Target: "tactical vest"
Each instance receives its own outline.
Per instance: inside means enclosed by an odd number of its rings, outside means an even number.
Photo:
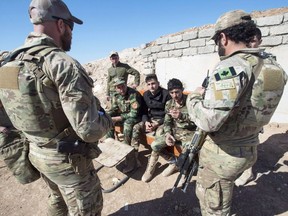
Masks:
[[[52,81],[47,76],[42,69],[43,62],[46,56],[53,51],[61,51],[59,48],[42,45],[38,45],[33,47],[22,47],[16,50],[9,55],[2,64],[0,68],[0,98],[7,113],[15,128],[23,132],[30,142],[36,143],[40,146],[48,144],[55,144],[55,141],[69,135],[69,130],[67,129],[70,125],[62,109],[57,90]],[[54,142],[50,143],[52,139]]]
[[[287,76],[285,72],[281,67],[275,60],[272,55],[262,52],[257,56],[247,53],[241,53],[239,56],[246,61],[248,61],[252,67],[253,72],[249,78],[250,81],[249,84],[244,92],[243,96],[240,100],[240,106],[235,109],[238,110],[235,120],[245,125],[254,126],[260,128],[267,124],[268,124],[278,105],[282,96],[287,79]]]

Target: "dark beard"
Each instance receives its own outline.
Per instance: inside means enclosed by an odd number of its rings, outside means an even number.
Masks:
[[[218,54],[221,58],[221,56],[225,56],[225,47],[220,43],[222,42],[219,42],[218,49]]]
[[[68,51],[70,51],[71,47],[71,38],[69,32],[65,29],[64,35],[62,35],[61,39],[62,45],[62,49],[67,52]]]

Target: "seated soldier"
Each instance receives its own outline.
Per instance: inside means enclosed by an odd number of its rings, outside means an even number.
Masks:
[[[174,78],[168,81],[167,87],[172,99],[167,102],[165,108],[166,112],[164,120],[164,135],[160,136],[156,136],[155,141],[151,144],[152,152],[147,165],[146,171],[142,177],[142,181],[147,182],[151,180],[157,163],[160,151],[167,146],[180,145],[184,147],[186,144],[190,143],[193,135],[196,128],[195,124],[189,120],[189,116],[187,110],[186,104],[186,100],[187,96],[183,94],[183,86],[180,80]],[[177,169],[176,164],[172,162],[162,173],[163,176],[168,176],[174,173]]]
[[[107,113],[111,116],[114,125],[119,125],[123,126],[124,142],[126,144],[131,145],[131,141],[132,133],[133,126],[141,120],[141,111],[142,97],[140,93],[132,88],[128,87],[124,79],[116,77],[113,81],[116,93],[113,96],[111,108]],[[125,173],[132,171],[135,167],[135,153],[130,157],[126,157],[126,166],[123,171]],[[115,132],[114,128],[107,133],[106,138],[115,138],[114,133]]]
[[[137,152],[139,147],[141,134],[153,132],[159,136],[163,130],[163,127],[158,127],[163,124],[164,120],[165,112],[165,105],[167,101],[171,99],[169,92],[165,89],[159,86],[159,82],[156,74],[149,74],[145,79],[146,85],[147,83],[148,90],[144,92],[143,97],[144,100],[143,109],[142,121],[133,126],[132,142],[131,143]]]

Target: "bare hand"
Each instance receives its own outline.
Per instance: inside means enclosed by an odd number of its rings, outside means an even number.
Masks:
[[[165,137],[166,144],[169,146],[174,146],[175,145],[175,141],[176,141],[174,137],[169,133],[167,133]]]
[[[5,133],[5,134],[9,133],[9,129],[5,127],[1,126],[0,127],[0,131],[1,133]]]
[[[201,94],[199,95],[204,95],[205,91],[205,88],[201,87],[197,87],[194,91],[196,93]]]
[[[181,111],[179,109],[173,108],[174,109],[170,109],[169,112],[169,113],[173,119],[177,119],[181,117]]]

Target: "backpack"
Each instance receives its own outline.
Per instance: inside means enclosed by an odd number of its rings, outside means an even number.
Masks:
[[[41,70],[37,70],[42,62],[44,56],[48,54],[54,50],[59,50],[59,48],[46,46],[36,46],[32,47],[22,47],[12,52],[1,60],[0,75],[0,90],[5,89],[18,89],[18,79],[14,79],[17,78],[20,70],[24,71],[27,70],[32,70],[35,75],[44,83],[49,84],[50,80],[44,74]],[[23,133],[20,130],[13,129],[8,133],[0,133],[0,158],[4,161],[8,168],[16,178],[21,184],[26,184],[34,181],[40,178],[40,174],[38,170],[32,165],[28,157],[29,151],[29,144]],[[5,95],[4,101],[2,95],[2,103],[9,99],[9,95]],[[3,112],[3,117],[9,118],[7,114]],[[5,123],[0,121],[0,125],[4,127],[8,125],[1,125]],[[22,54],[25,52],[27,54],[26,57]],[[4,67],[5,65],[9,65],[9,67]]]

